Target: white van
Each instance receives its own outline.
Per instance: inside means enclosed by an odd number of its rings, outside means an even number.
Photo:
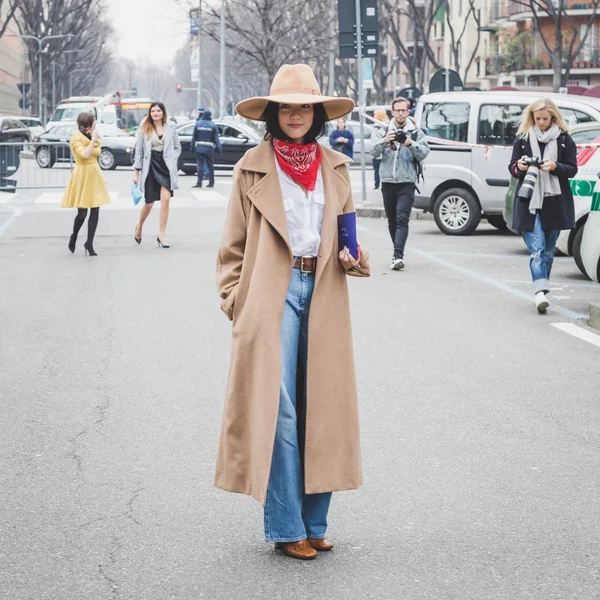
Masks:
[[[600,120],[600,98],[557,94],[522,92],[492,92],[449,92],[424,95],[419,99],[415,116],[416,123],[428,136],[458,143],[454,145],[430,142],[431,152],[424,162],[424,181],[418,184],[415,207],[432,213],[440,230],[449,235],[468,235],[476,229],[482,217],[500,230],[506,226],[502,215],[505,203],[505,195],[510,183],[508,168],[512,150],[493,146],[504,146],[512,148],[523,110],[532,102],[542,97],[553,98],[569,125]],[[465,144],[482,144],[489,148],[471,148]]]
[[[104,97],[97,96],[81,97],[71,97],[65,100],[56,107],[52,115],[46,125],[47,132],[51,127],[64,124],[68,122],[75,122],[80,112],[84,111],[93,113],[99,123],[116,125],[117,119],[117,115],[116,106],[110,103],[114,96],[112,93]]]

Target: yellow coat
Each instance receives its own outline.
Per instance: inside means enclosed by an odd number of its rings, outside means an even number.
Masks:
[[[76,164],[73,172],[62,199],[61,206],[71,208],[93,208],[102,206],[110,203],[110,199],[105,181],[98,163],[98,158],[101,153],[101,143],[99,138],[96,139],[91,156],[86,159],[83,155],[90,142],[88,138],[78,130],[74,130],[70,142],[71,152]]]

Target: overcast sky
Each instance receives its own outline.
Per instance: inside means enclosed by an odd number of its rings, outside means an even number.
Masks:
[[[178,48],[187,40],[189,23],[186,13],[180,9],[174,0],[108,0],[109,12],[110,19],[115,31],[117,41],[116,54],[135,59],[146,56],[156,63],[161,63],[171,60]]]

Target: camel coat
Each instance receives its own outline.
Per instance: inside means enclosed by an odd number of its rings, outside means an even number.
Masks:
[[[279,405],[281,369],[280,328],[293,263],[281,190],[271,142],[264,142],[247,153],[234,169],[233,186],[217,261],[217,285],[222,301],[221,308],[233,323],[230,367],[216,467],[215,486],[227,491],[248,494],[264,505],[268,486]],[[338,259],[337,214],[354,211],[346,156],[323,147],[322,171],[325,193],[325,205],[314,289],[309,316],[306,421],[304,460],[305,491],[309,494],[359,488],[362,483],[357,395],[346,275],[369,277],[368,253],[362,248],[360,264],[346,273]]]

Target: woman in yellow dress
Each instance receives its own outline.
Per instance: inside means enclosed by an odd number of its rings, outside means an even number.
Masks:
[[[99,207],[110,203],[110,197],[97,160],[101,152],[101,145],[94,115],[88,112],[81,112],[77,118],[78,129],[73,132],[70,142],[71,152],[76,164],[60,206],[78,209],[68,246],[70,251],[74,253],[76,245],[77,236],[86,218],[88,209],[90,209],[87,240],[84,246],[86,254],[93,256],[97,255],[93,247],[93,241],[99,218]]]

